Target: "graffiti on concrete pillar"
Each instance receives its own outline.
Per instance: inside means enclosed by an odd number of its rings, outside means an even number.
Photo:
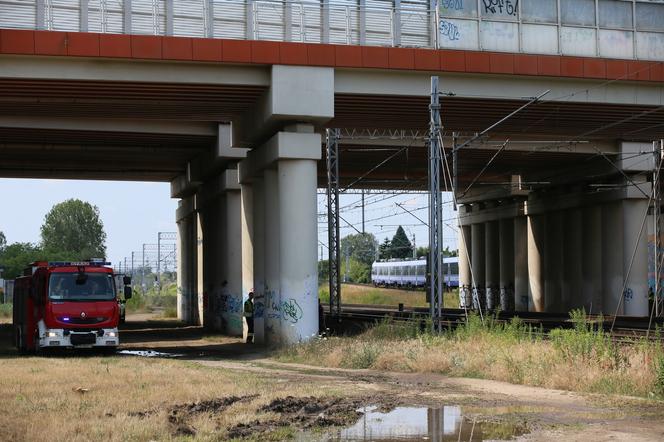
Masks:
[[[267,318],[272,319],[276,319],[281,317],[280,309],[280,303],[278,297],[278,295],[275,290],[268,290],[266,287],[265,298],[265,314]]]
[[[626,303],[627,303],[631,302],[634,296],[633,291],[631,288],[628,287],[624,289],[623,296]]]
[[[280,306],[282,314],[283,319],[294,324],[298,322],[303,316],[303,312],[297,301],[291,298],[287,301],[282,302],[281,306]]]
[[[259,301],[255,303],[254,314],[254,318],[261,319],[259,318],[264,318],[265,308],[265,304],[261,301]]]

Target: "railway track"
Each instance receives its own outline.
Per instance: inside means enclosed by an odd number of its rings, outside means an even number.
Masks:
[[[355,332],[364,330],[368,325],[382,321],[388,318],[397,321],[420,321],[423,327],[429,317],[429,309],[422,307],[402,307],[352,304],[342,305],[340,317],[333,317],[329,311],[329,306],[323,306],[326,326],[336,332]],[[664,333],[656,333],[656,328],[664,330],[664,318],[653,319],[648,333],[649,318],[621,316],[615,317],[615,325],[613,316],[587,315],[587,322],[601,326],[605,332],[610,333],[615,342],[631,343],[643,339],[664,342]],[[555,313],[519,312],[500,312],[491,319],[500,322],[506,322],[515,317],[519,317],[523,323],[532,327],[533,333],[541,333],[544,337],[553,329],[574,329],[575,323],[566,315]],[[465,322],[466,312],[462,309],[443,309],[440,323],[443,328],[452,329]]]

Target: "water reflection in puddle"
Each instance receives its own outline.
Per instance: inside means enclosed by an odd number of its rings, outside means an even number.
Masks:
[[[184,355],[179,354],[160,352],[152,350],[122,350],[117,352],[117,354],[122,355],[126,355],[146,357],[151,358],[149,357],[171,358],[180,357]]]
[[[366,407],[358,410],[365,414],[355,425],[326,435],[320,439],[326,441],[375,441],[379,442],[404,441],[420,441],[425,440],[434,442],[455,441],[509,440],[527,432],[526,428],[521,425],[510,423],[476,422],[464,417],[460,406],[446,406],[437,408],[415,407],[399,407],[385,413],[378,411],[377,407]]]

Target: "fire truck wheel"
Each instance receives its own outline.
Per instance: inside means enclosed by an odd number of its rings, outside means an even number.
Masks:
[[[23,342],[22,335],[20,329],[16,328],[15,339],[15,343],[18,353],[22,355],[26,353],[26,349],[24,344]]]
[[[39,343],[39,330],[35,330],[34,334],[34,338],[33,351],[35,355],[40,356],[43,354],[43,350],[40,348]]]

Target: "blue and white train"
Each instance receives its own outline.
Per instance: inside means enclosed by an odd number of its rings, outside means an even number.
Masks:
[[[394,259],[385,261],[377,261],[372,264],[372,271],[371,276],[374,286],[410,288],[425,287],[427,283],[427,259],[394,260]],[[446,287],[450,288],[459,286],[459,274],[458,257],[443,258],[443,269],[444,283]]]

